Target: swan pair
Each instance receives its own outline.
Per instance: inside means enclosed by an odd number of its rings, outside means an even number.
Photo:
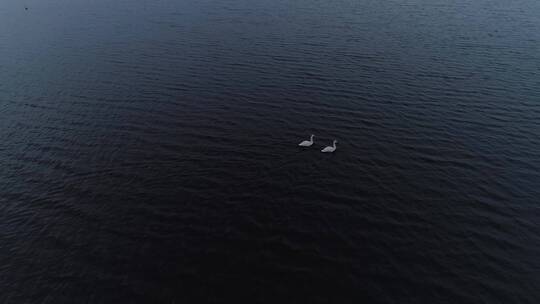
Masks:
[[[330,153],[334,152],[337,148],[336,146],[337,140],[334,140],[332,146],[328,146],[321,150],[321,152],[326,153]],[[314,141],[313,139],[314,137],[313,133],[310,138],[310,140],[306,140],[299,143],[299,146],[305,147],[309,147],[313,145]]]

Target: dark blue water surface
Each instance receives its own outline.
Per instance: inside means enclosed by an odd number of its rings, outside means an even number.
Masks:
[[[534,0],[173,0],[0,0],[0,303],[203,303],[431,303],[540,303],[540,1]],[[313,148],[300,150],[296,145],[313,133],[317,137]],[[318,151],[334,139],[339,141],[336,154],[323,154]]]

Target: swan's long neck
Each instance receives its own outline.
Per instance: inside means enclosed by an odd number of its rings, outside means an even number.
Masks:
[[[311,135],[310,140],[312,143],[313,141],[314,135]]]
[[[334,139],[333,143],[333,147],[336,148],[336,142]]]

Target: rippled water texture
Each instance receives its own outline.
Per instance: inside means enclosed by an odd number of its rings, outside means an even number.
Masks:
[[[540,303],[540,0],[335,0],[210,0],[196,1],[94,0],[0,1],[0,303],[222,303],[243,300],[258,303]],[[339,141],[336,154],[323,154],[318,151],[334,139]],[[315,133],[314,148],[298,149],[297,143]]]

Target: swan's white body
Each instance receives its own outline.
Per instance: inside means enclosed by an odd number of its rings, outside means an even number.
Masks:
[[[333,146],[328,146],[321,150],[321,152],[326,153],[330,153],[334,152],[337,148],[336,146],[337,140],[334,140],[333,142]]]
[[[309,147],[309,146],[313,145],[314,141],[313,142],[314,135],[311,135],[310,140],[302,141],[303,142],[299,143],[299,146],[305,147]]]

